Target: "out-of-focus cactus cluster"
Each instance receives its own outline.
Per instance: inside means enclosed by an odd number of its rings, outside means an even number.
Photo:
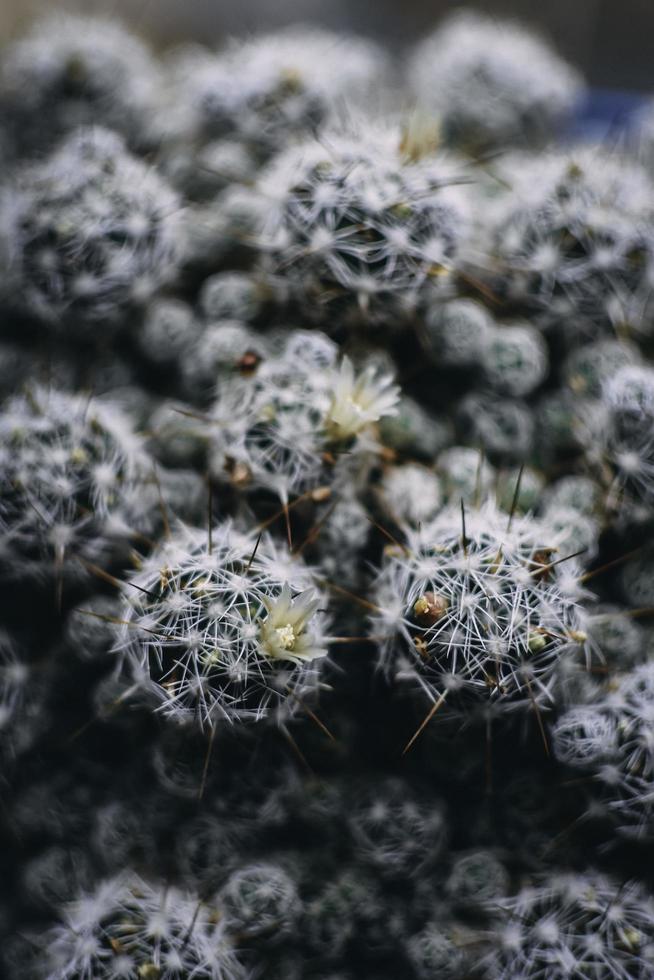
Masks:
[[[644,980],[654,976],[654,157],[652,111],[642,111],[638,138],[599,146],[572,140],[570,121],[584,98],[583,81],[546,43],[520,26],[460,12],[400,58],[363,39],[300,26],[211,49],[191,45],[159,54],[114,22],[61,15],[38,23],[0,53],[0,689],[1,975],[17,980]]]

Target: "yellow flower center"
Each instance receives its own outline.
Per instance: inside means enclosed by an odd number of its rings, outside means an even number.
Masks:
[[[277,628],[275,631],[277,635],[279,644],[284,650],[293,650],[297,638],[293,627],[289,622],[285,626]]]

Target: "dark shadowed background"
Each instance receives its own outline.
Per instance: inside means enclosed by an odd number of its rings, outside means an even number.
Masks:
[[[394,46],[405,44],[422,35],[445,13],[464,5],[501,16],[512,14],[546,32],[566,57],[580,67],[594,86],[654,90],[654,0],[479,0],[475,3],[463,4],[437,0],[0,0],[0,37],[5,38],[13,34],[38,11],[63,9],[119,15],[157,43],[194,39],[211,43],[230,33],[240,34],[302,20],[363,32],[379,38]]]

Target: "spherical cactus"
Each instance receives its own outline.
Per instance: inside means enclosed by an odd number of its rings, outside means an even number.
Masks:
[[[7,400],[0,415],[0,535],[3,575],[16,575],[82,572],[82,565],[72,567],[68,559],[81,558],[98,563],[107,561],[118,548],[124,548],[138,529],[138,515],[131,514],[126,505],[130,488],[152,479],[152,465],[128,419],[112,404],[37,386],[24,394]]]
[[[490,313],[480,304],[471,300],[456,298],[444,303],[431,305],[425,312],[425,337],[430,355],[436,364],[455,367],[473,367],[479,363],[493,327],[493,319]]]
[[[333,501],[330,496],[318,511],[313,531],[309,532],[309,539],[307,550],[319,570],[330,582],[343,583],[348,587],[356,587],[362,575],[363,553],[370,537],[372,526],[368,513],[363,505],[346,487],[341,491],[340,486]]]
[[[494,469],[481,452],[475,449],[461,446],[453,446],[438,455],[436,468],[442,482],[445,500],[454,506],[461,501],[477,506],[489,497],[495,484],[496,475]]]
[[[192,309],[185,303],[176,299],[157,299],[149,304],[137,335],[137,340],[140,351],[147,361],[156,366],[173,367],[192,348],[197,344],[201,331],[200,325],[194,318]]]
[[[528,395],[542,383],[548,372],[548,355],[545,343],[537,330],[527,325],[516,324],[509,326],[498,327],[489,331],[482,344],[481,359],[484,380],[491,389],[510,396],[521,397]]]
[[[603,390],[603,399],[607,412],[606,424],[602,430],[604,456],[613,471],[617,485],[651,508],[654,503],[654,371],[649,367],[635,365],[620,368],[606,383]]]
[[[200,307],[205,318],[209,321],[231,320],[247,323],[255,319],[262,309],[263,294],[255,279],[244,273],[226,272],[216,274],[205,280],[199,297]]]
[[[216,269],[227,262],[251,262],[259,252],[261,227],[268,219],[274,202],[254,187],[247,187],[237,184],[229,186],[210,202],[186,208],[181,217],[185,242],[184,267],[195,275],[207,276],[215,273]],[[275,283],[266,283],[270,288],[274,289]]]
[[[509,887],[509,875],[503,864],[492,851],[478,850],[459,855],[453,862],[446,884],[446,888],[455,905],[465,910],[478,909],[506,895]]]
[[[0,77],[0,103],[3,109],[3,118],[10,122],[19,153],[42,154],[57,139],[78,125],[99,124],[119,131],[133,147],[145,149],[152,116],[158,99],[159,73],[154,60],[141,41],[113,20],[96,17],[75,16],[58,11],[37,21],[27,35],[11,44],[4,53]]]
[[[138,977],[142,980],[182,980],[190,975],[202,980],[244,980],[247,974],[226,934],[218,908],[194,895],[169,886],[152,885],[132,875],[122,875],[103,882],[96,890],[64,906],[60,922],[43,933],[38,944],[39,975],[54,980],[77,980],[81,977],[92,977],[96,980],[116,980],[127,977]]]
[[[604,605],[595,609],[585,618],[584,629],[588,636],[588,644],[597,651],[598,659],[610,667],[620,670],[629,669],[647,658],[649,651],[649,644],[643,627],[625,610],[613,605]]]
[[[566,765],[582,768],[599,765],[611,759],[615,752],[617,735],[614,721],[598,707],[591,705],[583,705],[569,710],[560,717],[552,728],[552,742],[556,758]]]
[[[565,476],[547,486],[543,495],[543,510],[574,510],[585,516],[592,516],[598,512],[601,500],[601,491],[597,484],[587,476]]]
[[[288,145],[289,141],[311,134],[345,103],[363,99],[387,79],[388,63],[383,51],[373,43],[353,36],[344,36],[319,28],[292,27],[233,44],[217,55],[195,48],[183,49],[172,65],[172,81],[177,99],[185,109],[187,132],[199,139],[230,137],[238,139],[262,160]]]
[[[534,418],[534,450],[539,462],[544,466],[579,455],[589,443],[585,429],[585,416],[596,411],[596,402],[576,396],[571,391],[560,389],[543,393],[535,407]]]
[[[384,447],[402,456],[412,457],[431,462],[452,440],[451,422],[443,416],[436,416],[426,410],[414,399],[402,394],[399,400],[396,413],[382,417],[379,424],[380,437]]]
[[[254,372],[263,358],[270,352],[267,339],[238,321],[225,320],[208,324],[195,343],[183,352],[181,363],[184,389],[188,397],[195,403],[202,403],[213,400],[217,385],[232,373],[247,376]]]
[[[112,132],[96,128],[82,128],[71,134],[47,160],[26,170],[15,186],[5,190],[2,202],[2,230],[9,263],[3,287],[10,300],[49,325],[68,328],[97,341],[97,333],[118,325],[126,313],[146,302],[158,287],[174,275],[183,246],[178,198],[158,174],[128,152],[119,136]]]
[[[108,873],[117,867],[121,868],[129,866],[131,861],[147,861],[148,867],[155,863],[155,856],[159,843],[143,800],[129,797],[125,799],[115,799],[96,808],[93,815],[93,824],[90,841],[93,856]]]
[[[221,138],[204,143],[196,144],[171,142],[171,146],[165,146],[160,166],[172,185],[187,198],[195,202],[210,203],[217,194],[229,187],[250,184],[257,178],[258,162],[254,150],[239,138]]]
[[[652,899],[635,883],[618,883],[594,871],[577,874],[552,874],[524,887],[516,896],[503,902],[504,920],[494,933],[495,949],[484,962],[489,976],[499,980],[512,980],[517,977],[529,980],[545,976],[550,980],[589,977],[628,977],[643,980],[652,973],[651,935]]]
[[[370,594],[379,610],[373,615],[372,634],[383,637],[379,645],[379,664],[389,677],[424,694],[434,706],[458,707],[465,713],[479,705],[496,706],[498,711],[552,704],[558,663],[578,651],[583,641],[577,600],[568,593],[558,555],[556,537],[534,519],[515,515],[511,519],[489,502],[479,510],[448,507],[433,521],[418,530],[407,531],[405,547],[389,548]]]
[[[88,889],[93,884],[94,876],[90,857],[84,849],[55,846],[44,850],[26,864],[22,876],[22,885],[26,900],[34,907],[52,911],[65,902],[72,901],[80,891]]]
[[[227,523],[212,528],[211,532],[181,531],[143,563],[139,572],[130,579],[124,602],[123,624],[118,630],[117,646],[123,662],[139,676],[149,678],[148,689],[159,712],[176,722],[190,721],[210,730],[220,723],[292,716],[315,691],[327,649],[324,615],[319,610],[323,604],[310,571],[264,535],[258,542],[256,534],[243,534]]]
[[[299,332],[290,335],[279,355],[264,359],[252,373],[224,379],[212,410],[213,426],[212,472],[218,478],[236,485],[272,491],[285,503],[292,496],[333,483],[344,467],[356,468],[376,444],[368,436],[372,423],[395,410],[398,393],[390,377],[378,376],[371,367],[358,374],[347,357],[336,367],[336,346],[320,335]]]
[[[562,556],[575,554],[579,556],[579,563],[589,564],[597,554],[599,545],[600,527],[599,523],[594,517],[579,513],[578,509],[572,508],[560,507],[549,504],[543,511],[543,519],[557,536]]]
[[[446,140],[474,153],[493,147],[538,142],[548,137],[557,123],[573,109],[582,92],[582,82],[577,72],[560,59],[543,40],[518,24],[500,21],[472,12],[464,11],[453,15],[430,36],[416,46],[408,65],[409,81],[424,110],[437,113]]]
[[[605,386],[620,369],[640,363],[641,358],[640,351],[636,345],[624,340],[606,339],[583,345],[572,351],[565,360],[563,367],[565,382],[572,391],[581,396],[601,397]]]
[[[30,749],[46,728],[50,720],[45,705],[45,698],[48,688],[48,677],[44,670],[44,665],[34,661],[27,656],[26,652],[10,633],[0,630],[0,759],[4,762],[21,757],[22,753]]]
[[[305,314],[329,326],[334,322],[400,325],[414,310],[426,286],[438,280],[444,287],[451,279],[465,225],[460,189],[450,185],[460,181],[452,165],[437,158],[407,163],[402,158],[399,133],[370,130],[363,139],[334,134],[281,155],[262,178],[261,188],[279,202],[270,211],[269,226],[263,230],[263,245],[271,261],[273,272],[286,280]]]
[[[293,879],[281,866],[268,863],[246,865],[231,874],[220,894],[221,902],[228,929],[238,936],[275,943],[280,941],[294,929],[302,908],[296,884]]]
[[[619,583],[622,596],[627,605],[635,610],[641,609],[645,610],[654,606],[654,547],[648,542],[639,552],[630,557],[621,570],[619,576]]]
[[[206,470],[207,449],[209,440],[206,419],[186,403],[164,401],[157,404],[148,420],[147,429],[149,436],[148,447],[154,458],[167,467],[200,471]]]
[[[407,944],[407,956],[418,980],[430,980],[436,976],[445,980],[456,980],[467,972],[466,968],[469,964],[465,949],[457,943],[456,929],[449,923],[431,922],[423,930],[410,938]]]
[[[411,792],[402,780],[390,778],[366,788],[349,815],[349,824],[358,857],[375,868],[377,872],[389,878],[417,875],[434,861],[445,846],[448,830],[445,812],[440,801]]]
[[[374,882],[357,868],[347,868],[326,883],[305,909],[305,928],[310,949],[322,959],[339,959],[343,957],[349,944],[360,934],[366,919],[379,919],[383,911],[383,902]]]
[[[537,158],[518,157],[508,162],[504,178],[513,188],[491,221],[491,264],[497,273],[497,288],[512,299],[538,311],[544,323],[558,325],[568,344],[601,331],[626,325],[639,332],[649,331],[649,295],[651,290],[652,190],[647,176],[635,165],[582,149],[572,153],[559,152]]]
[[[530,467],[513,467],[499,472],[496,484],[496,491],[495,496],[500,509],[510,512],[512,508],[522,513],[533,512],[537,511],[541,502],[545,481],[540,471]]]
[[[120,602],[117,597],[105,595],[90,596],[81,604],[71,610],[66,619],[64,635],[67,648],[83,661],[100,662],[108,665],[111,661],[110,654],[114,641],[114,622],[120,615]]]
[[[241,861],[247,842],[247,837],[237,821],[228,822],[210,813],[205,813],[194,817],[182,824],[177,830],[175,848],[175,866],[184,881],[190,886],[200,887],[203,893],[222,887],[227,877]]]
[[[654,669],[649,661],[628,673],[621,679],[616,695],[607,697],[607,711],[616,723],[619,750],[613,762],[619,773],[617,798],[611,801],[622,827],[629,833],[649,838],[654,837]],[[614,773],[610,767],[600,773],[611,787]]]
[[[560,718],[553,730],[553,742],[556,755],[564,763],[590,772],[601,790],[606,809],[624,834],[648,840],[654,836],[654,671],[649,661],[623,674],[607,693],[598,695],[592,704],[573,707]]]
[[[504,398],[481,392],[472,392],[460,401],[456,411],[456,419],[459,430],[465,441],[481,448],[493,462],[511,463],[525,460],[534,449],[534,418],[529,406],[520,400]]]
[[[390,467],[384,474],[379,491],[382,505],[395,522],[418,526],[433,519],[442,506],[443,500],[441,481],[434,471],[417,464],[406,463],[399,466]]]

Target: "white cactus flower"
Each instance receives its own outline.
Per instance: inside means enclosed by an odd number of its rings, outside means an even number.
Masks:
[[[293,599],[289,585],[285,583],[277,599],[262,599],[269,614],[260,626],[260,639],[264,653],[272,659],[281,660],[304,661],[309,662],[327,655],[327,650],[312,633],[306,631],[307,624],[320,607],[320,601],[312,590],[306,590]]]
[[[380,376],[376,374],[374,367],[368,367],[357,376],[349,357],[343,357],[327,415],[326,426],[329,438],[334,441],[342,441],[357,435],[369,425],[383,417],[396,414],[399,397],[399,389],[388,376]]]

